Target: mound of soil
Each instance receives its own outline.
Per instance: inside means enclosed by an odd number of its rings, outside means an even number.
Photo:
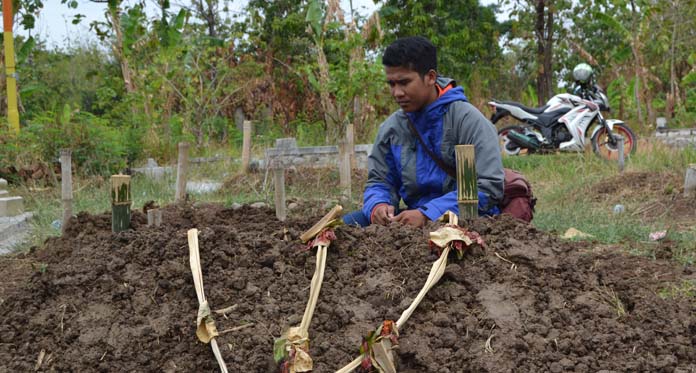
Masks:
[[[109,215],[78,215],[65,236],[48,240],[43,247],[21,257],[0,259],[5,274],[23,269],[26,276],[8,275],[14,282],[0,289],[0,363],[4,371],[159,371],[172,372],[217,371],[217,365],[209,347],[195,337],[197,302],[189,264],[186,230],[198,227],[205,292],[213,309],[233,307],[225,316],[216,315],[217,330],[235,329],[217,338],[229,370],[235,372],[271,372],[277,370],[272,360],[273,341],[286,327],[299,325],[306,304],[315,261],[314,252],[297,243],[299,235],[318,220],[318,216],[278,223],[271,209],[230,209],[209,205],[164,208],[163,227],[146,227],[143,214],[134,212],[133,229],[112,235]],[[473,249],[461,260],[451,257],[441,282],[433,288],[401,331],[397,360],[400,372],[459,372],[614,371],[689,372],[696,369],[696,304],[693,298],[660,297],[669,289],[695,279],[691,268],[612,252],[593,252],[581,244],[564,242],[511,218],[475,220],[471,228],[482,235],[488,246],[485,250]],[[362,338],[386,319],[396,320],[422,287],[435,257],[428,249],[427,233],[438,227],[434,223],[422,230],[403,227],[336,228],[337,239],[329,248],[326,273],[310,333],[315,372],[332,372],[356,358]],[[13,268],[12,261],[24,263]]]
[[[628,172],[601,181],[592,187],[592,193],[596,201],[604,202],[610,205],[618,203],[629,204],[632,208],[627,212],[646,221],[651,221],[659,219],[670,220],[674,226],[689,229],[696,223],[696,197],[684,197],[683,191],[684,176],[671,172],[654,173],[648,172]]]

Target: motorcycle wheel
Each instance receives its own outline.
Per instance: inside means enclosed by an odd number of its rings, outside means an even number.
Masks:
[[[618,153],[617,144],[610,141],[606,128],[602,127],[594,135],[591,139],[592,148],[595,154],[607,160],[618,160],[619,151]],[[621,135],[624,137],[624,155],[629,156],[635,154],[637,146],[637,137],[629,127],[621,123],[613,125],[613,133]]]
[[[503,154],[512,156],[519,155],[522,149],[521,147],[512,141],[507,137],[507,133],[511,131],[515,131],[520,133],[524,133],[523,127],[517,125],[513,125],[502,128],[498,132],[499,142],[501,150]]]

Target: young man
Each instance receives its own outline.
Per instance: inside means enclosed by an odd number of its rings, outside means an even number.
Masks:
[[[386,225],[393,222],[419,227],[429,220],[435,220],[449,210],[458,214],[456,179],[448,175],[428,153],[410,127],[410,122],[432,154],[451,167],[455,166],[455,144],[475,144],[477,179],[479,194],[479,215],[500,213],[497,206],[503,196],[504,175],[496,129],[475,107],[468,103],[462,88],[457,86],[455,81],[437,74],[436,47],[423,37],[407,37],[396,40],[385,51],[382,60],[392,95],[401,108],[382,123],[368,160],[368,179],[364,195],[363,210],[344,215],[345,224],[365,226],[372,224]],[[401,199],[407,205],[407,210],[398,211]]]

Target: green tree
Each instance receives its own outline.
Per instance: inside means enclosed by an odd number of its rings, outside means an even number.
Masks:
[[[456,1],[432,0],[386,0],[380,10],[380,14],[383,20],[386,34],[384,43],[388,44],[399,37],[419,35],[429,38],[438,48],[440,73],[459,79],[464,86],[475,71],[484,76],[497,75],[496,67],[501,54],[498,41],[502,29],[495,17],[494,8],[481,6],[477,0]]]

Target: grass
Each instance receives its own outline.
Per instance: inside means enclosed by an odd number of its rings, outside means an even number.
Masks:
[[[616,164],[602,160],[591,153],[571,154],[535,155],[504,158],[504,166],[523,172],[531,182],[538,200],[534,223],[540,229],[561,234],[571,227],[593,235],[593,239],[602,244],[616,245],[634,254],[654,256],[656,244],[647,240],[650,232],[668,230],[668,238],[674,242],[673,256],[683,263],[694,263],[696,259],[696,229],[692,223],[690,227],[674,227],[668,216],[648,218],[633,214],[647,203],[640,195],[597,195],[598,183],[620,179]],[[273,205],[273,174],[261,172],[244,176],[239,174],[239,162],[226,160],[217,162],[190,164],[189,180],[227,181],[221,191],[191,196],[193,201],[221,203],[225,205],[262,201]],[[683,177],[685,166],[696,161],[696,149],[679,151],[657,144],[642,142],[636,154],[627,161],[625,172],[671,173]],[[36,212],[33,221],[34,229],[31,239],[23,248],[38,245],[50,236],[59,235],[59,230],[52,227],[51,223],[61,218],[60,187],[55,186],[41,192],[33,191],[25,185],[10,191],[25,197],[26,210]],[[288,199],[315,201],[319,209],[339,201],[338,170],[308,171],[298,170],[293,177],[288,176],[286,180]],[[110,211],[109,178],[97,177],[84,178],[76,177],[74,181],[74,212],[104,213]],[[145,202],[153,200],[162,206],[173,202],[174,195],[175,173],[175,169],[161,180],[152,180],[137,174],[132,179],[133,210],[141,208]],[[353,208],[359,208],[365,175],[352,186]],[[613,213],[615,203],[626,205],[626,212],[618,215]],[[679,193],[679,185],[666,185],[664,193]],[[196,154],[196,156],[213,155],[209,149],[207,154]]]
[[[696,281],[691,280],[684,280],[679,284],[672,284],[658,291],[659,296],[664,299],[696,299]]]
[[[605,161],[590,153],[571,153],[552,155],[534,155],[504,158],[504,166],[523,172],[531,182],[538,201],[533,224],[543,230],[556,232],[560,234],[572,227],[592,235],[599,243],[616,244],[633,253],[645,255],[655,255],[648,240],[649,232],[668,230],[668,238],[677,243],[677,249],[674,255],[680,261],[687,263],[694,263],[696,250],[696,229],[674,230],[668,216],[645,219],[632,213],[637,211],[650,196],[632,195],[624,196],[598,195],[597,185],[600,181],[613,179],[620,182],[621,178],[616,163]],[[637,153],[626,162],[625,173],[639,172],[683,174],[687,164],[696,163],[696,150],[690,149],[680,151],[655,143],[642,142],[639,147]],[[613,208],[618,202],[626,206],[626,213],[614,214]],[[663,189],[665,193],[679,193],[678,188],[669,185]]]

